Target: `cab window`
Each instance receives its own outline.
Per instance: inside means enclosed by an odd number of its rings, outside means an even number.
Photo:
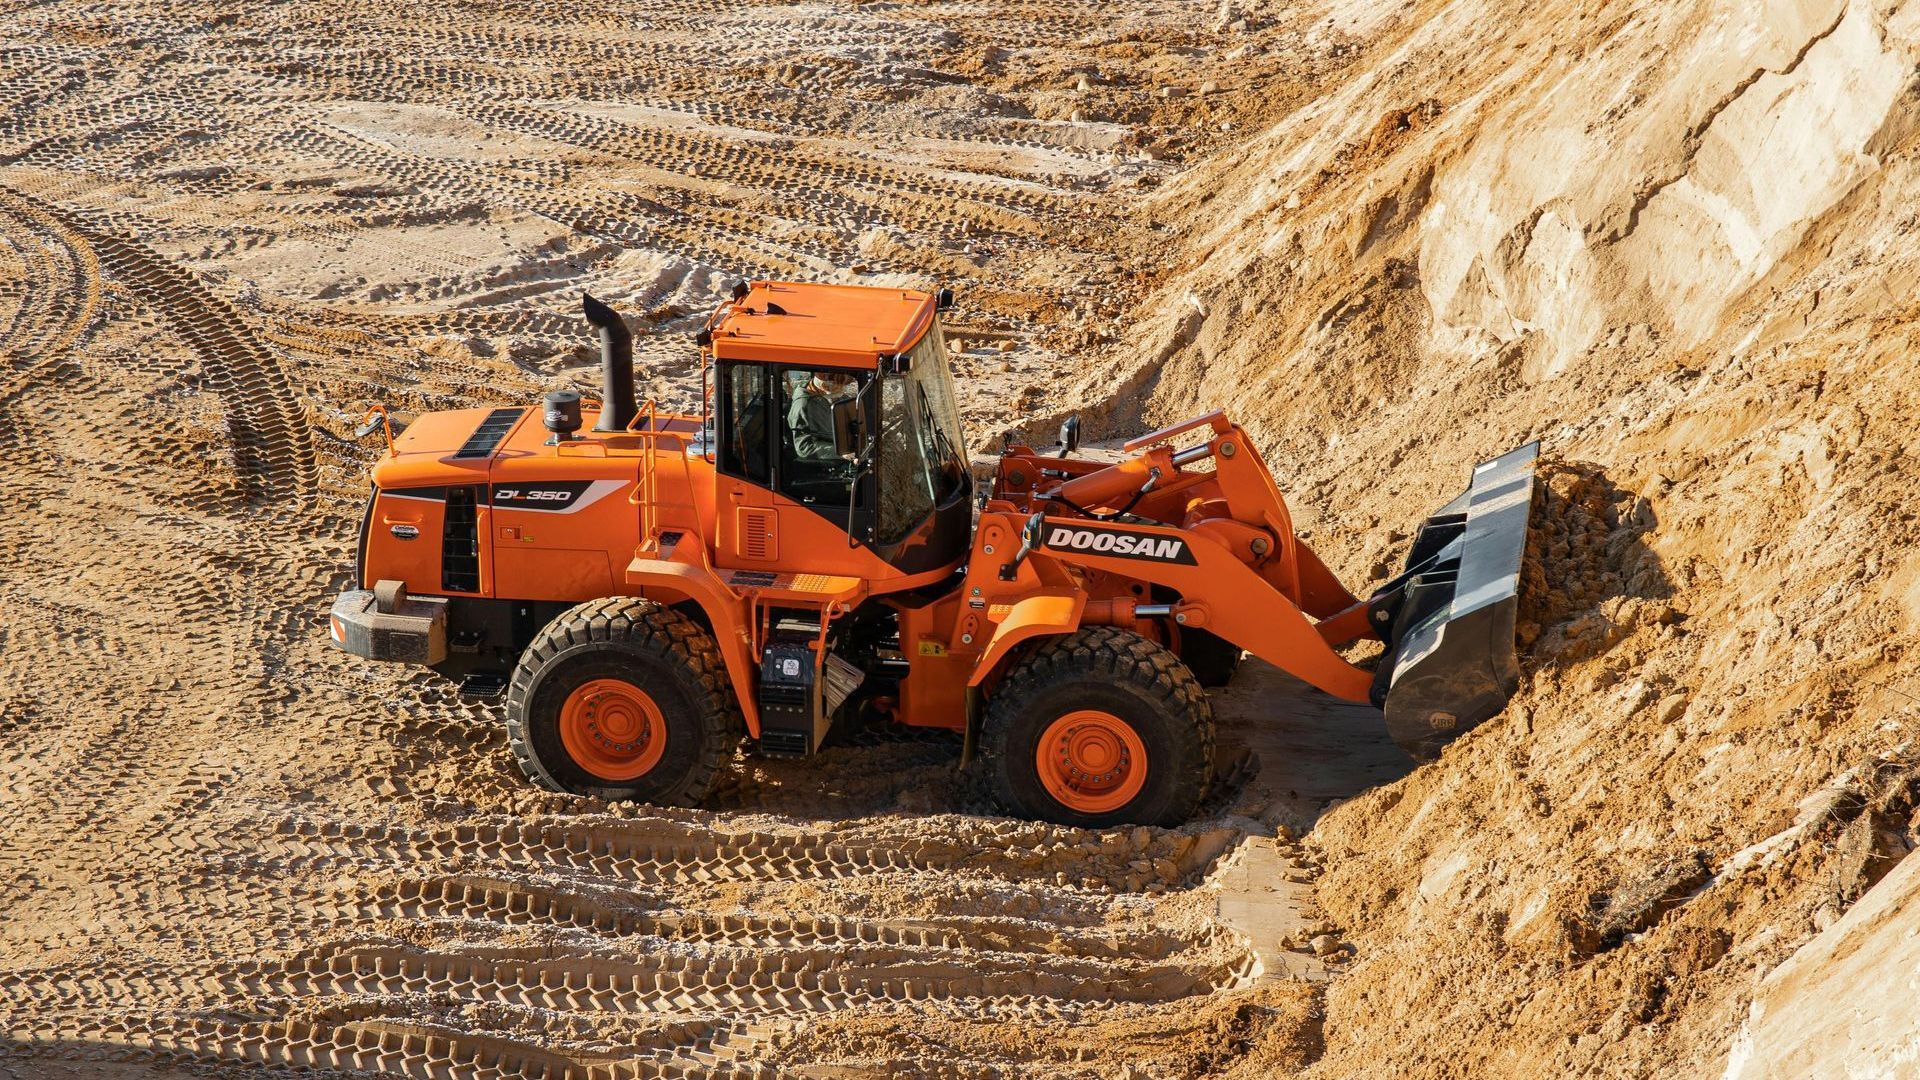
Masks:
[[[863,411],[862,392],[872,377],[871,373],[832,368],[814,369],[788,367],[779,369],[774,378],[780,421],[778,490],[802,503],[845,508],[856,477],[858,446],[841,445],[846,433],[836,433],[836,410],[845,416],[850,409]]]
[[[905,371],[886,375],[881,389],[879,454],[880,496],[875,539],[884,544],[898,543],[912,533],[934,510],[971,488],[945,346],[937,323],[907,355]]]
[[[724,365],[721,428],[727,434],[720,442],[721,471],[763,485],[771,484],[770,437],[772,429],[769,413],[768,368],[763,364],[737,363]]]

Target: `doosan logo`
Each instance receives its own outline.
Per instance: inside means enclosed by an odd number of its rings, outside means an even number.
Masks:
[[[1194,564],[1195,560],[1183,540],[1168,537],[1085,527],[1057,525],[1050,528],[1044,544],[1048,549],[1081,551],[1121,557],[1187,564]]]

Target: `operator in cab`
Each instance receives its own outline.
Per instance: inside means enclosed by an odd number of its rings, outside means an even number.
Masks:
[[[834,413],[834,404],[854,389],[856,381],[852,375],[830,370],[821,370],[814,373],[801,392],[792,399],[788,419],[796,454],[803,458],[818,460],[834,460],[840,457],[836,447]]]

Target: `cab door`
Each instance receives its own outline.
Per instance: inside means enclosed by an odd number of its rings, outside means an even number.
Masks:
[[[772,489],[772,454],[779,423],[773,412],[775,405],[771,390],[772,366],[764,364],[735,362],[721,365],[719,413],[716,426],[719,433],[717,496],[715,503],[717,563],[725,568],[771,568],[780,558],[779,518]]]
[[[716,541],[720,566],[781,572],[867,575],[873,561],[864,544],[871,536],[873,475],[837,445],[831,420],[836,402],[843,411],[849,401],[870,414],[872,374],[836,368],[816,370],[785,365],[730,361],[721,365],[719,476]],[[837,393],[820,389],[824,382],[838,382]]]

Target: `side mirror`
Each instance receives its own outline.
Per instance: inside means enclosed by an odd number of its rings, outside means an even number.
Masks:
[[[1066,420],[1062,425],[1059,432],[1060,458],[1066,458],[1077,449],[1080,443],[1080,418],[1076,415]]]

